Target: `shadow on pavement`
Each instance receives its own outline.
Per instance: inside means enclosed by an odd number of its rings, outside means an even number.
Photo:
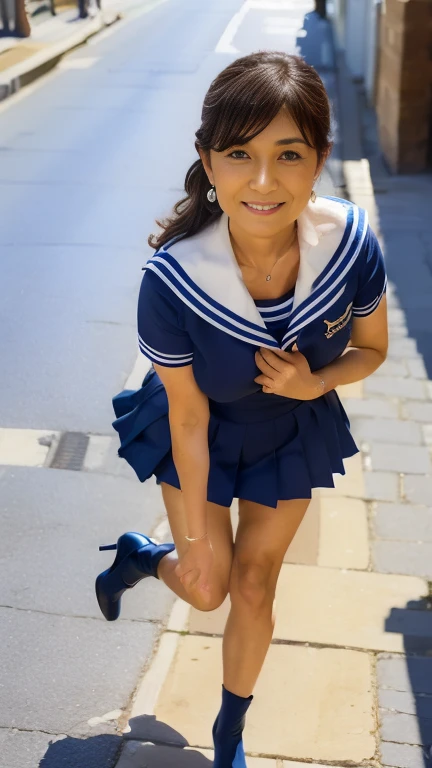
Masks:
[[[418,352],[423,358],[428,378],[432,380],[432,333],[431,328],[432,306],[432,237],[430,225],[432,190],[432,167],[428,173],[393,175],[387,167],[380,145],[378,122],[375,111],[368,103],[363,89],[358,85],[356,89],[357,105],[361,132],[362,156],[369,161],[380,227],[385,245],[389,278],[396,287],[398,303],[404,314],[408,339],[400,338],[395,341],[401,346],[401,357],[414,357]],[[407,346],[406,356],[402,351]]]
[[[48,749],[39,764],[39,768],[111,768],[115,765],[118,758],[123,737],[115,735],[103,734],[86,738],[76,738],[68,736],[50,742]]]
[[[213,761],[194,749],[189,747],[187,740],[177,731],[165,723],[157,720],[155,716],[145,715],[129,719],[130,730],[126,736],[105,734],[84,738],[76,738],[67,736],[51,742],[45,755],[39,763],[39,768],[114,768],[117,764],[119,768],[171,768],[211,768]]]
[[[379,705],[381,709],[382,749],[397,751],[399,755],[404,748],[408,750],[405,756],[414,765],[430,768],[432,763],[432,597],[409,601],[404,608],[393,608],[385,622],[385,631],[403,635],[405,656],[386,654],[378,660]],[[392,756],[384,751],[382,762],[387,765]],[[410,729],[410,720],[414,721]]]

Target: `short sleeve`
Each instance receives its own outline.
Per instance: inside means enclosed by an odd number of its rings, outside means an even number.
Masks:
[[[358,275],[358,284],[357,291],[354,298],[352,312],[353,316],[363,317],[372,313],[378,306],[387,288],[387,276],[385,262],[383,254],[376,236],[369,226],[362,249],[358,256],[360,263]]]
[[[179,309],[176,305],[176,298],[173,293],[172,299],[165,295],[171,289],[159,290],[157,284],[159,278],[146,271],[143,276],[139,294],[137,313],[138,341],[141,352],[154,363],[171,367],[178,367],[190,365],[193,359],[193,346],[189,335],[181,328]]]

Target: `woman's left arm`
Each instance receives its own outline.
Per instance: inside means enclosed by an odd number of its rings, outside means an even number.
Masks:
[[[388,349],[388,328],[386,295],[384,293],[378,306],[374,312],[364,317],[353,317],[350,344],[339,357],[326,366],[311,374],[324,380],[325,384],[324,392],[328,392],[337,386],[356,382],[362,380],[370,375],[382,365],[386,358]],[[322,393],[321,390],[315,397]]]
[[[384,293],[377,308],[365,317],[353,317],[350,343],[339,357],[321,369],[311,372],[307,359],[299,351],[285,352],[278,350],[273,351],[262,347],[256,354],[255,359],[261,374],[254,380],[261,385],[264,392],[278,394],[282,396],[304,400],[312,400],[340,385],[353,383],[369,376],[383,363],[387,356],[388,340],[387,301]]]

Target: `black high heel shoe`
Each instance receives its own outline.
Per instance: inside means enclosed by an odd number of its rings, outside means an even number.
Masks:
[[[162,557],[175,549],[175,543],[157,544],[155,540],[145,535],[135,532],[128,532],[120,536],[116,544],[99,546],[99,551],[112,550],[118,550],[112,566],[97,576],[95,584],[96,597],[100,608],[107,621],[114,621],[119,617],[121,608],[121,597],[125,590],[133,587],[141,580],[149,576],[158,578],[157,571],[158,564]]]

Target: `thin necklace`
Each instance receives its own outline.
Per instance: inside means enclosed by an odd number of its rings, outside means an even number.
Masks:
[[[276,265],[279,261],[279,260],[283,258],[291,248],[294,243],[297,233],[297,220],[295,223],[294,232],[294,236],[287,250],[283,255],[283,256],[277,258],[269,273],[264,277],[267,282],[272,280],[272,273]],[[256,265],[252,264],[252,265],[256,270]],[[242,266],[251,266],[246,264]]]

